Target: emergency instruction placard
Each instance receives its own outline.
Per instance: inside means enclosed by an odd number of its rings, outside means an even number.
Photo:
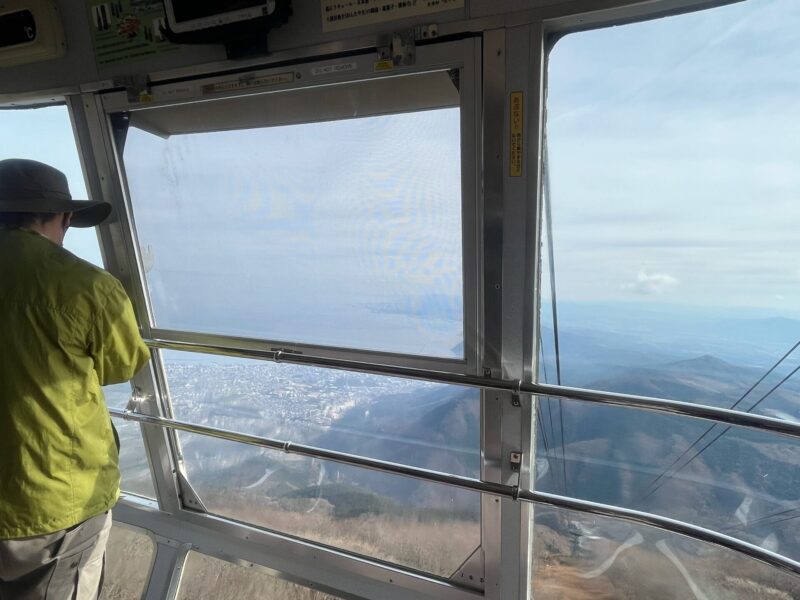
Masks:
[[[165,23],[163,0],[87,0],[93,45],[98,66],[108,65],[147,57],[164,52],[173,51],[179,47],[170,43],[162,36],[161,29]]]
[[[322,22],[324,32],[335,31],[390,21],[415,16],[464,8],[464,0],[321,0]]]
[[[510,103],[510,142],[509,165],[511,177],[521,177],[523,172],[523,151],[524,143],[523,139],[524,125],[524,95],[522,91],[511,92]]]

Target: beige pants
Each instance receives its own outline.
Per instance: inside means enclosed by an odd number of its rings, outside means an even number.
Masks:
[[[9,540],[0,540],[0,600],[95,600],[99,595],[102,584],[105,562],[105,550],[112,521],[109,511],[65,530],[46,535]]]

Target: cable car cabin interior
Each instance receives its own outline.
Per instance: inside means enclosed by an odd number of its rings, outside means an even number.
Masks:
[[[101,599],[630,600],[786,599],[800,598],[800,182],[800,4],[794,0],[230,0],[0,0],[0,157],[39,160],[65,173],[73,197],[111,202],[111,217],[93,229],[68,229],[63,248],[116,276],[129,296],[151,360],[129,383],[105,386],[103,395],[120,440],[121,497],[114,508]]]

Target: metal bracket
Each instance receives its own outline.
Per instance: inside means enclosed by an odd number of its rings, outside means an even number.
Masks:
[[[519,471],[522,463],[523,453],[514,451],[510,453],[509,461],[510,467],[513,471]]]
[[[511,399],[512,406],[516,407],[520,407],[521,405],[520,395],[517,393],[513,393]]]
[[[184,507],[193,510],[200,512],[207,513],[208,511],[206,507],[184,474],[179,469],[176,474],[180,494]]]
[[[156,534],[153,534],[153,537],[156,543],[165,545],[176,548],[182,546],[183,544],[182,542]]]
[[[378,57],[380,61],[390,61],[396,66],[404,66],[415,65],[416,58],[415,32],[410,30],[409,31],[379,36],[377,44]]]
[[[144,102],[148,102],[152,101],[152,96],[149,77],[145,74],[135,74],[118,77],[114,79],[114,84],[119,87],[124,87],[126,91],[129,103]]]
[[[414,30],[415,40],[420,41],[432,40],[438,37],[438,24],[429,24],[427,25],[421,25],[417,26]]]
[[[142,414],[146,414],[145,411],[141,410],[143,406],[149,403],[153,398],[149,395],[144,393],[140,388],[136,387],[133,391],[125,408],[125,411]]]
[[[458,583],[462,585],[479,591],[483,591],[485,587],[485,558],[483,549],[480,545],[458,568],[450,577],[450,580]]]
[[[377,46],[379,61],[390,61],[396,66],[408,66],[416,63],[416,42],[432,40],[438,37],[438,24],[418,25],[415,29],[386,35],[378,36]]]

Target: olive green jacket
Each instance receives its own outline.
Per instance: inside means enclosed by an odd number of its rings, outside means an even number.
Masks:
[[[119,496],[118,452],[101,386],[129,380],[149,360],[149,351],[141,339],[130,301],[120,283],[112,275],[78,258],[41,235],[29,231],[0,229],[0,539],[34,536],[65,529],[111,508]]]

